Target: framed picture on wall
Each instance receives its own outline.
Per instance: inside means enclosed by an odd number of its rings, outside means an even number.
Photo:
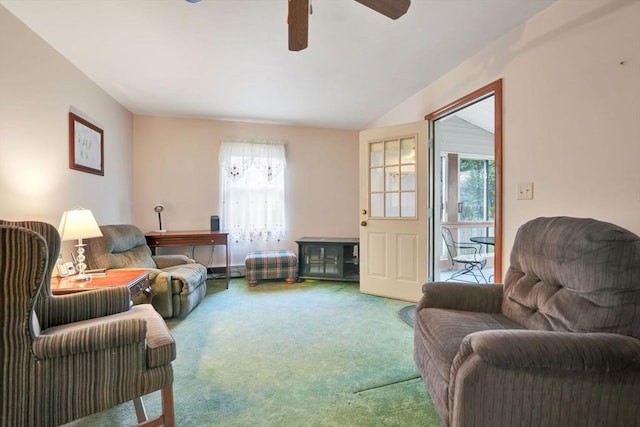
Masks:
[[[104,176],[104,139],[103,130],[84,119],[71,112],[69,114],[69,168],[95,174]]]

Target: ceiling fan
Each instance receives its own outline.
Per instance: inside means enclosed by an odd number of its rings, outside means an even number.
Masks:
[[[299,51],[305,49],[308,45],[308,20],[310,12],[309,0],[288,0],[289,4],[289,14],[288,18],[289,32],[289,51]],[[354,0],[359,3],[377,12],[394,20],[404,15],[407,11],[411,3],[411,0]]]
[[[310,0],[288,0],[288,19],[289,51],[299,51],[305,49],[308,45],[308,23],[310,11]],[[411,0],[354,0],[359,3],[377,12],[394,20],[404,15],[407,11],[411,3]],[[185,0],[191,3],[196,3],[201,0]]]

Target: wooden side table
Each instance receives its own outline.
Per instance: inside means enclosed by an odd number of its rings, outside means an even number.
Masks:
[[[106,275],[93,276],[92,281],[77,281],[73,280],[73,276],[64,278],[56,277],[51,279],[51,290],[54,295],[59,295],[92,290],[108,287],[125,286],[129,289],[132,302],[137,296],[144,295],[146,299],[145,303],[151,303],[152,295],[152,290],[150,286],[149,270],[143,269],[115,269],[106,271]]]

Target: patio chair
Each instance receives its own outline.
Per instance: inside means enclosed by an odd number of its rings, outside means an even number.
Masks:
[[[441,229],[442,237],[447,248],[447,252],[453,268],[458,264],[462,265],[462,269],[454,272],[446,281],[454,279],[458,281],[474,283],[488,283],[488,282],[482,271],[487,262],[487,258],[480,254],[480,245],[476,245],[472,243],[457,243],[454,239],[450,229],[443,226]],[[473,277],[474,281],[461,279],[460,277],[465,275]]]

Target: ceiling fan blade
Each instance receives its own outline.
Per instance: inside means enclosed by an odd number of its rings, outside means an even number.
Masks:
[[[411,3],[411,0],[354,0],[366,6],[375,11],[395,20],[404,15],[407,11]]]
[[[309,12],[309,0],[288,0],[288,21],[289,51],[299,51],[305,49],[308,45],[308,34]]]

